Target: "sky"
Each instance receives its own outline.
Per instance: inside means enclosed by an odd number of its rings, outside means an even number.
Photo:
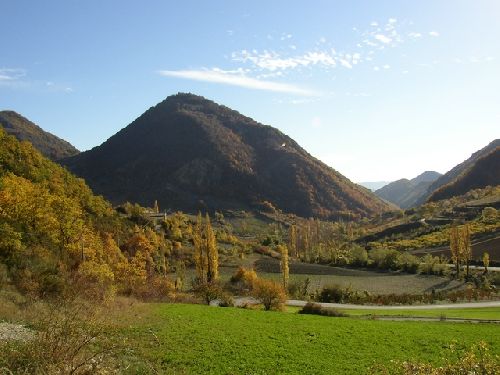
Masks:
[[[412,178],[426,170],[445,172],[500,135],[500,0],[343,1],[213,1],[50,0],[42,1],[0,0],[0,109],[15,110],[48,131],[70,142],[82,151],[97,146],[160,101],[177,92],[191,92],[225,105],[260,122],[277,128],[294,139],[311,154],[356,182]]]

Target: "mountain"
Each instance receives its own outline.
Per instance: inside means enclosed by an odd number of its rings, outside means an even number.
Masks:
[[[451,182],[434,191],[428,199],[430,201],[434,201],[451,198],[451,197],[464,194],[473,189],[483,188],[487,186],[495,186],[500,185],[500,146],[499,146],[488,154],[476,160],[473,165]]]
[[[375,194],[381,198],[397,205],[402,208],[409,208],[415,206],[422,195],[426,193],[428,188],[435,180],[441,176],[438,172],[432,171],[426,171],[411,180],[405,179],[401,179],[390,183],[382,188],[375,191]]]
[[[169,97],[149,110],[98,147],[63,161],[76,174],[82,176],[93,189],[115,203],[131,201],[146,205],[158,200],[161,205],[193,212],[199,210],[212,209],[269,207],[269,204],[286,212],[305,217],[337,218],[351,215],[366,216],[388,210],[389,206],[366,189],[353,183],[336,171],[311,156],[292,139],[276,129],[259,123],[232,110],[201,97],[190,94],[179,94]]]
[[[358,182],[358,184],[372,191],[375,191],[381,188],[390,183],[390,181],[375,181],[371,182]]]
[[[61,139],[54,135],[45,131],[35,124],[17,113],[13,111],[0,111],[0,124],[8,134],[15,136],[18,140],[31,142],[35,148],[45,156],[52,160],[57,160],[78,154],[79,152],[76,148],[66,141]]]
[[[431,184],[428,188],[426,193],[418,200],[417,204],[422,204],[437,190],[443,186],[448,184],[452,182],[465,172],[472,167],[477,160],[487,155],[493,151],[498,147],[500,147],[500,139],[496,139],[489,144],[485,147],[471,155],[470,158],[459,164],[443,175]]]

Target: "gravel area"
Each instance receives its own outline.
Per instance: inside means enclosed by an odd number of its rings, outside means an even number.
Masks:
[[[22,341],[28,341],[34,338],[35,332],[21,325],[2,322],[0,322],[0,342],[11,341],[15,340]]]

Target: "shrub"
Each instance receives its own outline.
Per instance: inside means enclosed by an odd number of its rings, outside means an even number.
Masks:
[[[212,282],[208,283],[201,283],[195,286],[194,293],[204,301],[208,305],[213,301],[219,299],[223,299],[225,294],[221,286],[216,282]]]
[[[303,299],[307,297],[308,297],[308,291],[310,283],[310,280],[311,279],[307,278],[302,281],[295,281],[289,282],[288,287],[288,295],[291,297],[299,299]]]
[[[299,314],[309,314],[325,316],[336,317],[344,317],[348,316],[348,315],[337,310],[333,308],[325,308],[321,306],[321,305],[317,303],[313,303],[309,302],[299,311]]]
[[[317,298],[320,302],[333,303],[340,303],[345,302],[348,300],[351,293],[346,289],[344,289],[338,285],[330,285],[324,287],[320,292]]]
[[[64,300],[51,304],[47,310],[39,311],[33,326],[37,333],[32,340],[3,343],[0,347],[2,354],[0,358],[1,373],[11,374],[101,374],[114,372],[116,365],[117,349],[109,340],[104,325],[97,319],[96,306],[85,302],[73,300]]]
[[[366,266],[368,262],[368,255],[367,251],[363,248],[359,246],[353,246],[351,250],[351,264],[361,267]]]
[[[369,257],[372,259],[373,263],[377,268],[387,270],[392,270],[397,269],[397,261],[399,256],[399,252],[395,250],[387,249],[374,249],[369,253]]]
[[[286,302],[286,294],[281,284],[271,280],[261,279],[257,278],[254,282],[252,292],[253,297],[260,301],[263,304],[266,311],[271,310],[281,310]]]
[[[400,253],[397,259],[397,267],[403,271],[410,273],[416,273],[418,270],[420,262],[419,258],[413,255],[406,252]]]
[[[252,269],[246,269],[240,266],[233,276],[231,277],[230,282],[235,288],[242,292],[249,291],[253,288],[253,284],[258,277],[256,272]]]

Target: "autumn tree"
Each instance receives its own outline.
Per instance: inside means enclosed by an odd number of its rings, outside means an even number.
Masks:
[[[468,224],[467,224],[462,227],[460,238],[461,236],[461,247],[463,259],[466,265],[466,277],[469,278],[470,274],[469,264],[472,259],[472,251],[470,235],[470,228]]]
[[[202,229],[202,217],[200,211],[197,216],[196,222],[192,231],[192,237],[194,249],[194,261],[196,268],[196,274],[198,282],[202,283],[206,282],[207,258],[204,254],[204,249]]]
[[[485,273],[489,272],[488,271],[489,264],[490,262],[490,258],[489,253],[485,252],[484,251],[482,259],[484,268],[485,268]]]
[[[461,254],[461,246],[460,241],[461,241],[458,228],[454,226],[450,228],[450,247],[451,257],[456,269],[456,276],[459,277],[460,270]]]
[[[207,282],[217,281],[219,275],[218,270],[218,251],[215,234],[211,225],[210,218],[207,212],[205,220],[205,244],[207,259]]]
[[[277,245],[277,250],[281,255],[280,268],[281,270],[283,287],[286,291],[287,290],[289,278],[289,261],[288,248],[284,245]]]
[[[290,252],[293,257],[298,258],[297,245],[297,228],[295,224],[292,224],[289,228],[289,246]]]

